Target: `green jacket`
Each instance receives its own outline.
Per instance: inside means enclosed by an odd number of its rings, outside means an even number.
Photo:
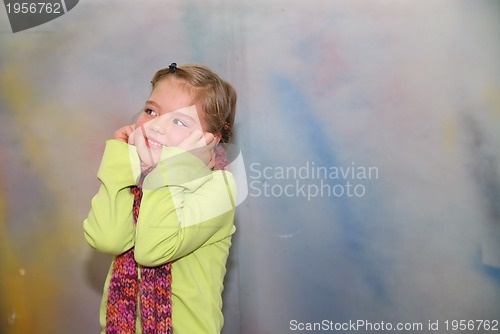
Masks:
[[[140,163],[135,147],[116,140],[108,140],[98,173],[98,178],[102,184],[92,200],[92,207],[84,224],[85,237],[90,246],[102,252],[117,255],[121,254],[133,247],[137,264],[144,266],[156,266],[172,261],[172,321],[175,334],[189,334],[220,333],[223,324],[222,305],[223,278],[226,272],[226,262],[231,244],[231,237],[235,231],[234,222],[234,203],[236,196],[236,188],[232,174],[226,171],[212,171],[200,160],[193,155],[178,148],[170,147],[163,149],[161,161],[155,169],[146,176],[143,185],[143,194],[137,226],[133,221],[132,211],[133,197],[129,188],[137,184],[140,173]],[[105,333],[107,293],[113,265],[112,263],[105,284],[100,313],[100,323]],[[137,333],[141,333],[140,326],[140,316],[137,320]]]

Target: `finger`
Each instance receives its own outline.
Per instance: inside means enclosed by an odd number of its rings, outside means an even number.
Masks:
[[[218,142],[214,137],[214,141],[213,139],[208,145],[210,149],[210,150],[214,151],[216,146],[218,143]]]
[[[117,132],[115,132],[114,137],[114,139],[121,141],[126,141],[126,140],[125,136],[121,133]]]
[[[132,145],[134,145],[134,137],[133,135],[134,129],[132,125],[128,125],[124,130],[126,135],[126,142],[127,142]]]
[[[204,145],[206,141],[204,136],[204,132],[198,129],[194,129],[191,134],[190,136],[193,140],[193,143],[196,144],[196,147],[199,147],[199,145],[202,141]]]
[[[125,126],[121,128],[114,133],[114,139],[116,139],[127,143],[130,136],[130,126]]]
[[[209,156],[209,160],[208,164],[207,164],[210,169],[213,169],[214,168],[216,164],[215,147],[217,143],[213,134],[210,135],[212,136],[208,136],[209,137],[209,140],[207,144],[207,148]],[[204,138],[207,138],[207,135],[206,137]]]
[[[126,132],[127,136],[129,136],[133,133],[134,129],[134,126],[130,125],[126,127]]]
[[[205,140],[207,145],[212,144],[210,143],[214,142],[215,137],[214,137],[213,133],[207,132],[205,132],[204,135]]]
[[[152,162],[154,161],[153,155],[151,149],[146,144],[147,136],[146,131],[143,124],[142,126],[141,124],[140,129],[141,133],[141,137],[142,137],[144,141],[144,145],[146,146],[149,157]]]
[[[210,169],[213,169],[214,168],[216,164],[215,165],[215,160],[213,156],[210,159],[208,165],[207,163],[207,167]]]
[[[194,130],[177,146],[187,151],[206,145],[205,142],[203,135],[203,132],[199,130]]]

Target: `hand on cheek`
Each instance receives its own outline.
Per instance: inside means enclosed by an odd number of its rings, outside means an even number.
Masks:
[[[146,136],[144,126],[141,125],[134,130],[132,134],[129,138],[129,144],[136,146],[138,155],[141,161],[141,166],[143,170],[150,168],[153,168],[158,164],[161,153],[161,150],[154,150],[149,147],[146,142]]]
[[[121,128],[114,133],[114,139],[121,141],[126,143],[130,141],[131,134],[132,134],[134,130],[134,126],[132,125],[128,125]]]
[[[200,130],[196,129],[191,132],[191,134],[187,137],[180,143],[179,143],[178,147],[190,152],[204,162],[209,168],[213,168],[215,164],[214,153],[214,148],[217,142],[213,134],[208,132],[204,132]]]

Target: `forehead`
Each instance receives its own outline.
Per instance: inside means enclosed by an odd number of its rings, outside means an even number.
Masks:
[[[194,100],[192,90],[188,84],[179,80],[171,78],[164,78],[156,83],[151,93],[149,100],[160,106],[166,112],[186,107],[192,105]]]

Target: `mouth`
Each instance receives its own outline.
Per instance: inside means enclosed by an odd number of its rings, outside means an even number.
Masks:
[[[147,138],[146,141],[147,147],[151,148],[152,149],[162,149],[164,145],[155,140],[151,138]]]

